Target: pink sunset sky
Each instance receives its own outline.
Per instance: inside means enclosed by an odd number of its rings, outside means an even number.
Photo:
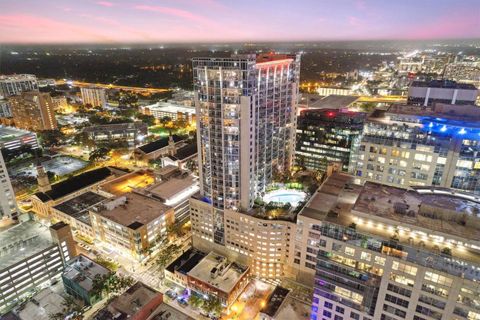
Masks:
[[[0,0],[0,43],[111,43],[176,42],[223,42],[246,41],[313,41],[318,40],[439,39],[480,38],[480,0],[293,0],[289,1],[273,0],[129,0],[60,0]]]

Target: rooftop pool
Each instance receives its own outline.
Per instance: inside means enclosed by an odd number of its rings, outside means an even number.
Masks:
[[[295,207],[306,198],[306,193],[302,191],[293,189],[280,189],[269,192],[263,197],[263,201],[266,203],[274,202],[279,203],[285,203],[283,204],[290,203],[294,207]]]

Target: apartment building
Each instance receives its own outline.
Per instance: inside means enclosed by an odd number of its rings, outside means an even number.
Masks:
[[[54,104],[49,93],[42,93],[35,91],[26,91],[17,96],[11,97],[10,96],[9,101],[13,117],[15,127],[22,129],[34,131],[53,130],[57,129],[57,123],[54,111]]]
[[[273,181],[274,173],[290,168],[293,163],[300,57],[286,54],[268,54],[264,55],[242,55],[229,58],[199,58],[193,60],[195,97],[197,116],[197,133],[200,185],[200,193],[190,199],[193,246],[205,251],[214,250],[231,259],[248,265],[254,274],[267,278],[280,277],[284,272],[284,256],[288,254],[288,239],[292,222],[292,211],[288,210],[277,215],[254,208],[254,200],[262,195]]]
[[[174,213],[173,208],[165,205],[160,201],[138,193],[129,193],[112,200],[106,201],[90,209],[90,218],[96,238],[129,254],[134,258],[140,261],[148,255],[148,250],[154,248],[159,242],[158,240],[167,236],[167,227],[174,223]]]
[[[302,111],[297,122],[296,147],[295,156],[296,164],[307,169],[325,171],[329,162],[342,162],[342,171],[348,171],[350,166],[355,166],[357,153],[363,129],[363,125],[365,118],[365,114],[334,109],[307,110]]]
[[[54,224],[49,228],[34,221],[26,221],[22,223],[13,225],[0,231],[0,314],[4,313],[29,296],[38,289],[49,285],[54,279],[58,279],[64,268],[64,264],[76,255],[71,232],[69,226],[63,223]]]
[[[105,107],[107,103],[106,93],[106,89],[102,88],[94,87],[82,87],[80,89],[82,100],[84,104],[85,105],[89,105],[92,107]]]
[[[406,188],[413,186],[434,186],[452,188],[472,192],[476,194],[480,193],[479,175],[480,159],[480,125],[480,110],[474,106],[465,106],[438,104],[420,110],[417,106],[395,105],[389,108],[384,114],[377,117],[371,117],[366,121],[358,153],[357,168],[351,171],[357,176],[359,182],[372,181],[384,184]]]
[[[480,317],[478,302],[480,267],[480,235],[478,227],[480,222],[476,214],[480,208],[480,203],[477,198],[467,193],[454,192],[444,188],[421,187],[408,191],[398,188],[369,182],[362,186],[353,185],[353,177],[341,174],[334,174],[328,179],[308,206],[300,213],[294,257],[294,265],[314,279],[314,293],[311,319],[357,319],[361,320],[380,319],[386,320],[413,319],[417,320],[476,319]],[[311,261],[307,271],[300,261]]]
[[[26,74],[19,74],[17,75],[0,75],[0,97],[9,98],[7,97],[18,95],[23,92],[30,91],[38,91],[38,84],[37,79],[34,75]]]

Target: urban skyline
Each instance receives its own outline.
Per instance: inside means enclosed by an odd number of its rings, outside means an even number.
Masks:
[[[0,5],[0,320],[397,320],[480,320],[480,8],[474,0],[400,1],[358,0],[289,1],[145,0],[19,1],[5,0]]]
[[[174,1],[129,1],[121,0],[101,1],[95,0],[58,2],[49,0],[40,2],[31,0],[21,2],[6,0],[0,4],[0,29],[4,31],[0,36],[0,43],[32,44],[37,43],[160,43],[274,41],[366,40],[396,40],[471,39],[480,37],[480,16],[477,0],[454,0],[429,1],[413,1],[349,0],[335,1],[331,0],[317,1],[309,0],[297,1],[257,2],[251,1],[231,2],[212,0]]]

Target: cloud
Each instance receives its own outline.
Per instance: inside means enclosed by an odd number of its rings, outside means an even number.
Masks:
[[[116,4],[115,3],[107,1],[99,1],[95,3],[99,5],[101,6],[108,7],[112,7]]]
[[[9,15],[0,15],[0,30],[4,30],[5,32],[0,33],[0,42],[34,43],[85,42],[90,41],[109,42],[113,42],[112,38],[105,35],[92,28],[84,26],[80,26],[48,18],[25,14],[11,14]]]
[[[159,6],[140,5],[136,5],[134,8],[138,10],[159,13],[170,16],[201,23],[208,24],[213,24],[213,22],[206,18],[200,15],[197,15],[186,10],[171,7]]]

